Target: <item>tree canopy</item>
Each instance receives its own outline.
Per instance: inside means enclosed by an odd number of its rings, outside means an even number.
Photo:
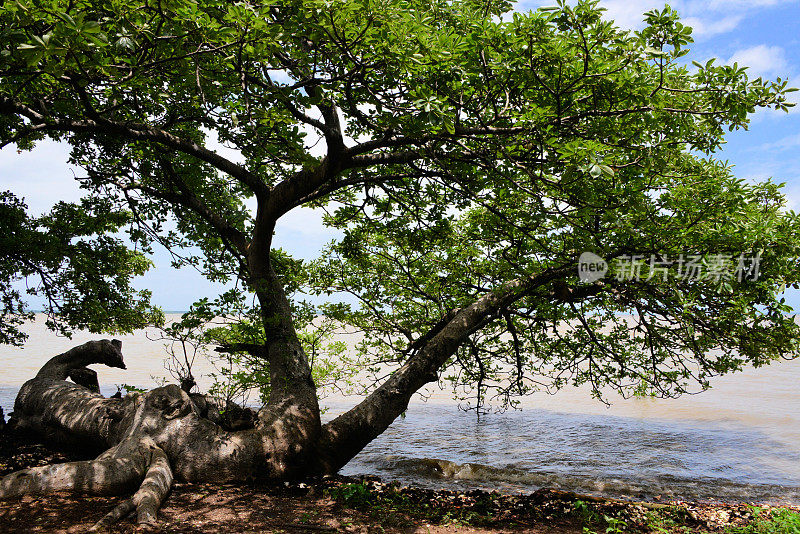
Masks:
[[[788,110],[786,82],[749,78],[746,66],[691,62],[691,31],[671,8],[648,12],[644,29],[626,32],[603,18],[595,0],[524,13],[510,12],[510,2],[487,0],[286,0],[270,3],[211,0],[5,0],[0,11],[0,142],[24,150],[47,138],[70,143],[72,162],[84,169],[85,204],[56,209],[46,220],[25,220],[22,204],[6,193],[3,207],[28,234],[12,234],[0,264],[5,278],[38,270],[9,252],[17,242],[35,243],[57,228],[66,236],[95,236],[84,245],[63,243],[47,254],[68,257],[72,272],[52,282],[69,302],[83,294],[91,300],[61,316],[64,326],[132,327],[146,306],[126,283],[146,265],[141,257],[156,243],[194,252],[176,259],[233,288],[215,300],[201,300],[181,325],[189,328],[218,315],[229,319],[225,327],[201,330],[198,339],[268,363],[264,381],[303,375],[310,346],[294,343],[318,314],[365,333],[357,355],[360,369],[395,370],[390,387],[408,396],[430,379],[448,381],[480,403],[493,391],[503,403],[536,388],[588,383],[599,393],[605,385],[629,393],[671,396],[721,373],[796,355],[799,330],[780,294],[798,280],[798,217],[786,210],[779,184],[745,182],[715,156],[727,131],[747,127],[750,115],[763,107]],[[326,210],[325,222],[343,233],[316,261],[302,262],[271,246],[276,220],[301,205]],[[639,257],[645,260],[639,278],[627,280],[613,273],[591,283],[580,283],[577,270],[579,255],[588,251],[606,259]],[[712,256],[734,262],[744,256],[758,259],[758,276],[707,275]],[[681,277],[684,257],[699,257],[705,276]],[[125,252],[107,235],[123,228],[135,252]],[[5,285],[5,318],[19,314],[19,302]],[[335,296],[329,305],[311,305],[306,295]],[[102,268],[84,274],[87,258]],[[87,284],[69,285],[82,272]]]
[[[145,273],[151,263],[143,255],[129,249],[115,233],[121,227],[130,223],[130,214],[126,212],[112,212],[106,199],[87,198],[78,205],[60,202],[46,215],[38,217],[27,215],[25,203],[8,191],[0,191],[0,294],[2,301],[0,328],[0,343],[20,345],[28,338],[18,327],[34,315],[26,309],[24,297],[15,283],[24,279],[27,283],[25,295],[42,297],[47,313],[47,327],[66,335],[71,335],[71,329],[81,328],[94,332],[127,332],[161,321],[160,313],[149,305],[150,292],[136,290],[131,285],[131,277]]]

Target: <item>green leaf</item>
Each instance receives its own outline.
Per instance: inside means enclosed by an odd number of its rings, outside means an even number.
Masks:
[[[80,31],[84,33],[91,34],[97,34],[101,32],[101,26],[99,22],[94,21],[85,22],[81,27]]]

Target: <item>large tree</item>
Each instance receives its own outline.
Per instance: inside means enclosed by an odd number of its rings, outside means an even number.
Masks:
[[[101,444],[97,460],[23,471],[2,479],[0,497],[62,489],[118,493],[142,485],[108,520],[137,507],[141,521],[151,520],[174,476],[187,480],[279,479],[335,472],[404,412],[412,395],[428,382],[450,380],[461,393],[475,392],[479,405],[492,393],[505,403],[538,387],[589,383],[593,390],[668,396],[706,385],[713,375],[796,355],[799,331],[780,295],[797,277],[799,220],[788,211],[776,183],[746,183],[715,157],[727,130],[746,127],[750,114],[763,107],[787,110],[786,82],[748,78],[745,67],[688,62],[691,32],[671,9],[647,13],[643,31],[623,31],[603,19],[595,1],[511,15],[509,2],[489,0],[284,0],[269,4],[215,0],[6,0],[0,14],[0,143],[26,149],[47,138],[69,143],[90,207],[102,204],[130,219],[128,241],[147,253],[156,242],[177,252],[176,259],[233,288],[216,300],[200,302],[181,325],[196,330],[207,318],[225,316],[224,325],[200,331],[198,339],[246,359],[267,400],[251,427],[235,430],[210,414],[213,399],[169,386],[122,399],[105,399],[78,383],[88,363],[123,366],[119,343],[93,342],[53,358],[21,391],[14,410],[19,425],[61,442]],[[354,354],[359,367],[383,376],[357,406],[323,426],[305,333],[319,314],[364,335]],[[301,205],[326,209],[326,222],[343,235],[314,262],[300,262],[272,245],[277,220]],[[607,277],[580,284],[576,265],[582,252],[629,259],[639,276],[626,277],[621,261]],[[330,305],[312,307],[302,295],[342,295]],[[104,319],[113,327],[132,323],[115,319],[126,307],[114,305]],[[129,286],[121,284],[117,304],[131,301]],[[93,226],[99,236],[120,226]],[[68,328],[80,313],[63,318]]]

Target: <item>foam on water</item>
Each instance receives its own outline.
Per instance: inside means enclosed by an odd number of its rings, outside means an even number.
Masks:
[[[440,487],[499,489],[505,491],[531,491],[544,487],[625,498],[650,499],[660,496],[665,499],[752,501],[800,504],[800,449],[772,439],[759,430],[729,423],[689,422],[632,419],[626,417],[560,413],[534,409],[478,418],[453,408],[416,404],[384,434],[372,443],[343,470],[344,475],[373,474],[403,483]]]

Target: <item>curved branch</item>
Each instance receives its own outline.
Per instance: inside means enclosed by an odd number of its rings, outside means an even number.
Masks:
[[[49,117],[31,108],[4,96],[0,96],[0,114],[9,115],[20,115],[32,121],[31,131],[49,131],[86,132],[102,134],[113,134],[132,141],[142,140],[155,142],[197,158],[228,174],[250,189],[259,198],[268,198],[269,188],[258,175],[205,147],[191,140],[182,138],[171,133],[148,125],[113,121],[104,118],[77,120],[67,120]]]
[[[483,296],[464,308],[454,313],[446,323],[434,325],[435,334],[425,341],[423,346],[417,351],[379,387],[370,395],[355,407],[323,426],[320,442],[319,469],[325,473],[335,473],[371,441],[380,434],[406,409],[412,395],[427,383],[438,379],[438,371],[470,335],[482,327],[489,319],[534,290],[564,276],[573,269],[570,265],[509,282]]]

